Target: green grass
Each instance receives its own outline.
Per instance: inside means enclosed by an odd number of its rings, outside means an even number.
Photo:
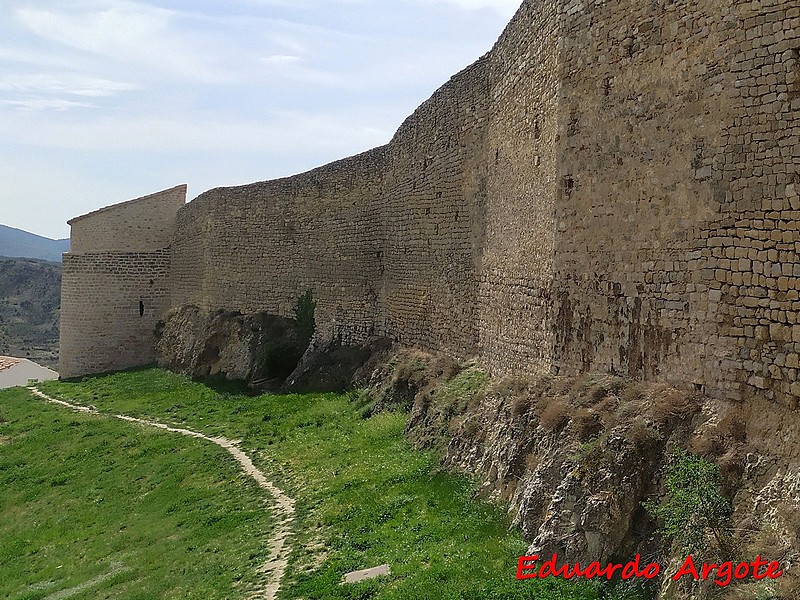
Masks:
[[[255,569],[267,559],[264,543],[272,527],[270,512],[260,489],[240,472],[237,464],[226,451],[212,444],[108,418],[80,414],[48,404],[19,388],[0,392],[0,597],[17,600],[56,597],[89,598],[229,598],[234,590],[245,590],[257,581]],[[66,591],[83,590],[74,596]]]
[[[539,600],[617,598],[622,596],[589,584],[551,580],[516,582],[516,560],[527,548],[518,531],[511,528],[502,508],[473,499],[473,485],[467,478],[440,471],[435,454],[412,450],[402,436],[408,417],[402,413],[383,413],[364,419],[360,407],[345,395],[306,395],[249,397],[224,393],[161,370],[143,370],[87,379],[78,383],[50,382],[41,386],[45,393],[110,411],[147,417],[238,440],[260,468],[297,501],[296,535],[291,540],[294,549],[280,598],[415,599],[535,599]],[[95,417],[80,417],[36,402],[35,412],[46,414],[45,420],[61,421],[48,436],[68,436],[64,426],[74,420],[88,427],[118,427]],[[108,542],[83,533],[85,570],[106,568]],[[391,577],[349,586],[338,585],[344,572],[390,563]],[[239,577],[253,569],[252,542],[239,535],[230,541],[232,556],[238,551],[241,561],[226,563]],[[174,467],[201,460],[204,475],[213,468],[202,456],[215,454],[214,450],[171,438],[163,443],[200,453],[175,462]],[[53,578],[53,561],[48,560],[25,575],[12,571],[10,579],[25,583]],[[162,577],[150,574],[151,562],[138,562],[133,571],[119,577],[122,586],[136,575],[137,589],[146,577],[156,586]],[[119,465],[129,462],[122,432],[117,444],[104,444],[106,461]],[[154,504],[155,511],[172,516],[176,526],[192,526],[191,502],[178,504],[173,514]],[[19,493],[50,495],[54,488],[41,476],[21,486]],[[26,547],[44,553],[56,532],[52,528]],[[133,539],[119,550],[131,566],[141,544]],[[27,399],[18,390],[16,396],[0,395],[0,412]],[[85,494],[86,503],[101,495],[107,503],[118,495],[111,490]],[[130,585],[118,597],[168,597],[157,591],[137,596]],[[195,556],[205,556],[210,543],[196,545]],[[98,486],[96,473],[82,476],[90,486]],[[0,581],[9,581],[5,559],[0,567]],[[30,445],[46,455],[47,441]],[[181,573],[186,585],[195,583],[193,574]],[[265,529],[253,528],[251,535],[257,540]],[[153,546],[149,551],[156,556],[166,550]],[[116,515],[125,522],[127,511],[121,509]],[[161,457],[149,467],[161,470]],[[6,519],[2,519],[0,533],[5,538]],[[147,466],[141,465],[142,476],[147,481]]]

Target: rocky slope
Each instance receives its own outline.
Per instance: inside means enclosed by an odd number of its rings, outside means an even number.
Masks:
[[[727,548],[720,548],[711,535],[701,553],[703,561],[754,560],[757,555],[781,562],[786,574],[777,580],[747,581],[723,588],[709,581],[700,584],[685,578],[676,584],[664,577],[651,592],[661,598],[793,598],[800,585],[794,573],[800,544],[800,430],[791,410],[765,402],[761,406],[733,404],[663,386],[592,375],[576,379],[544,377],[531,381],[510,379],[492,380],[475,364],[462,365],[415,350],[400,350],[367,382],[378,407],[398,404],[412,407],[407,436],[416,445],[440,450],[444,466],[478,476],[484,494],[504,503],[531,543],[530,553],[549,557],[555,552],[563,562],[626,562],[641,553],[643,561],[662,564],[663,573],[674,574],[687,553],[660,533],[660,525],[642,504],[664,498],[663,474],[676,448],[684,448],[719,466],[722,476],[721,492],[732,502],[733,515],[726,523]]]
[[[159,364],[176,372],[198,378],[219,377],[229,380],[237,380],[268,384],[268,387],[279,387],[296,367],[308,345],[309,339],[302,334],[294,320],[263,313],[248,315],[223,310],[207,311],[194,306],[185,306],[171,311],[157,331],[158,339],[156,350]]]
[[[25,258],[0,258],[0,354],[28,358],[46,366],[55,367],[58,362],[60,292],[61,271],[60,264]]]

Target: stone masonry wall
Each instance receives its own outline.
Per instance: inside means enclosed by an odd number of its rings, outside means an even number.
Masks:
[[[697,234],[701,225],[715,214],[715,192],[707,167],[720,143],[723,124],[732,117],[730,104],[723,93],[732,27],[736,27],[729,2],[695,0],[642,2],[631,0],[612,0],[601,3],[575,3],[564,28],[562,125],[560,155],[555,300],[557,340],[554,359],[563,371],[605,370],[653,379],[666,374],[678,381],[703,383],[707,365],[706,330],[694,337],[691,332],[705,327],[705,290],[699,280]]]
[[[790,86],[797,76],[794,49],[800,46],[799,9],[778,1],[656,1],[611,0],[601,3],[570,2],[564,30],[562,115],[555,287],[556,337],[554,364],[567,371],[603,370],[697,386],[735,400],[756,390],[787,402],[798,397],[790,388],[797,375],[798,350],[792,329],[798,314],[797,244],[798,214],[792,207],[793,181],[797,181],[800,128]]]
[[[174,225],[176,212],[186,203],[187,185],[181,185],[173,188],[108,207],[72,219],[67,223],[71,226],[70,253],[77,254],[96,252],[126,252],[159,250],[170,246],[175,232]]]
[[[185,185],[102,210],[71,221],[70,252],[64,255],[62,267],[60,347],[59,375],[63,378],[106,372],[150,364],[155,360],[155,326],[170,307],[170,242],[174,233],[175,216],[185,197]],[[100,251],[99,246],[110,246],[109,251]],[[119,238],[110,237],[108,232],[116,232]]]
[[[386,159],[386,148],[380,148],[294,177],[232,188],[217,188],[202,195],[181,210],[177,220],[177,231],[172,250],[172,306],[194,305],[204,308],[219,308],[246,313],[264,312],[291,317],[298,297],[308,290],[313,290],[317,306],[316,317],[324,336],[341,335],[345,341],[359,341],[367,338],[377,322],[376,300],[379,286],[380,255],[378,214],[372,205],[379,197]]]
[[[491,85],[487,151],[483,158],[487,171],[487,201],[482,271],[473,284],[479,288],[480,353],[489,368],[496,372],[549,372],[552,358],[553,331],[550,298],[553,274],[557,155],[559,82],[558,77],[558,57],[560,18],[557,3],[536,1],[524,3],[491,53],[490,81]]]
[[[718,213],[701,228],[697,246],[702,256],[697,265],[709,290],[706,322],[717,325],[708,337],[714,349],[713,371],[704,373],[707,382],[731,398],[765,397],[795,409],[800,398],[800,195],[800,5],[776,0],[762,0],[735,4],[735,24],[726,63],[727,75],[722,93],[731,106],[731,118],[724,122],[718,154],[705,157],[705,174],[711,178],[719,206]]]
[[[488,61],[483,59],[453,77],[403,123],[389,146],[387,170],[380,198],[376,205],[381,243],[381,289],[379,297],[380,317],[378,332],[403,342],[462,356],[474,353],[478,343],[477,281],[482,253],[485,222],[486,182],[485,154],[488,95]]]
[[[404,123],[388,145],[290,178],[207,192],[179,211],[170,261],[169,304],[291,315],[296,299],[308,289],[314,290],[321,335],[356,343],[374,333],[460,357],[477,356],[495,373],[604,371],[692,386],[733,400],[758,395],[793,407],[800,398],[800,239],[800,8],[785,0],[526,0],[491,52],[447,82]],[[72,223],[79,239],[73,253],[163,243],[168,229],[154,233],[135,218],[134,239],[126,241],[99,219],[113,214],[101,211],[90,220]],[[87,247],[90,225],[102,230]]]
[[[401,126],[391,145],[290,178],[238,187],[213,189],[187,205],[179,215],[172,262],[173,306],[188,304],[248,312],[264,311],[290,317],[297,298],[310,288],[318,305],[316,317],[322,336],[339,335],[346,342],[359,342],[374,334],[388,335],[398,340],[461,355],[472,353],[477,344],[475,267],[479,259],[485,185],[481,171],[486,118],[486,63],[481,61],[452,78]]]

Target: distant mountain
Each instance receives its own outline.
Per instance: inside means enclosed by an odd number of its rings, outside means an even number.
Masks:
[[[30,359],[46,366],[56,367],[58,359],[60,302],[61,264],[24,258],[0,258],[0,354]]]
[[[54,240],[0,224],[0,257],[19,257],[39,259],[57,262],[61,262],[61,253],[69,251],[69,239]]]

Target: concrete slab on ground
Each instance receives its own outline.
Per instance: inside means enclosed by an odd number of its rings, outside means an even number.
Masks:
[[[31,379],[39,382],[57,379],[58,373],[35,363],[30,360],[10,357],[0,357],[0,389],[27,385]]]
[[[390,575],[390,568],[388,564],[384,564],[373,568],[352,572],[345,575],[343,579],[343,583],[353,583],[386,575]]]

